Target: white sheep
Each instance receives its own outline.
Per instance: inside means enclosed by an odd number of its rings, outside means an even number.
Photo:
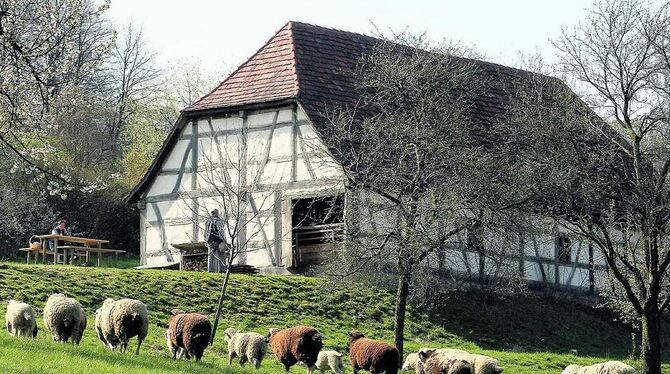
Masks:
[[[74,344],[79,344],[86,326],[86,316],[80,303],[75,299],[66,297],[62,294],[52,294],[48,299],[44,307],[43,316],[45,327],[51,334],[54,341],[61,342],[67,342],[71,337]]]
[[[345,374],[344,366],[342,360],[342,354],[336,351],[332,350],[327,350],[325,351],[320,351],[317,357],[317,360],[314,367],[308,369],[308,373],[312,373],[315,368],[320,370],[320,374],[324,374],[326,370],[330,370],[337,374]]]
[[[415,371],[421,363],[419,359],[419,354],[417,353],[410,353],[406,358],[402,366],[401,370],[404,371]]]
[[[420,365],[417,366],[416,371],[418,373],[424,373],[433,374],[437,373],[448,374],[473,374],[474,370],[472,364],[468,361],[460,357],[461,353],[451,354],[442,350],[428,349],[423,348],[419,352]]]
[[[21,337],[35,337],[38,331],[35,318],[35,310],[28,304],[14,300],[10,300],[8,303],[5,318],[7,331],[14,337],[20,336]]]
[[[239,357],[240,365],[244,366],[247,361],[251,362],[254,367],[258,369],[267,351],[267,338],[260,334],[253,332],[244,333],[232,328],[229,328],[224,331],[224,340],[228,343],[229,365],[232,365],[232,361],[234,357]]]
[[[473,354],[463,350],[457,349],[440,349],[422,348],[419,353],[421,356],[421,352],[425,353],[431,351],[445,356],[464,360],[470,363],[473,369],[473,374],[498,374],[503,372],[503,368],[499,367],[497,360],[488,356],[477,354]],[[422,372],[420,368],[417,372],[418,373]]]
[[[637,371],[631,366],[619,361],[607,361],[609,362],[600,363],[588,366],[570,365],[563,370],[562,374],[637,374]]]
[[[148,313],[146,307],[141,301],[132,299],[126,299],[114,300],[109,298],[104,301],[102,307],[96,310],[95,319],[95,327],[97,335],[103,344],[113,350],[119,348],[124,354],[127,350],[129,340],[137,335],[138,343],[135,354],[139,354],[139,350],[143,341],[146,337],[148,333]]]

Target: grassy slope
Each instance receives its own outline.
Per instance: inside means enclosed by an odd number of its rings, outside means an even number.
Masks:
[[[53,344],[42,329],[36,341],[15,339],[4,332],[0,333],[0,367],[9,372],[111,372],[134,372],[143,373],[188,371],[197,373],[240,372],[239,365],[227,366],[223,339],[220,334],[202,363],[176,362],[168,359],[162,334],[169,310],[175,307],[212,314],[218,288],[219,275],[166,271],[152,271],[0,264],[0,300],[14,298],[29,302],[40,311],[48,295],[54,292],[63,292],[78,299],[89,314],[89,325],[81,347]],[[406,347],[409,352],[424,346],[443,346],[458,347],[491,355],[499,359],[509,373],[559,373],[567,363],[588,363],[610,358],[621,359],[625,352],[623,333],[608,329],[594,317],[587,314],[569,315],[564,306],[555,306],[560,310],[553,311],[538,300],[532,300],[527,307],[521,306],[519,300],[496,301],[491,304],[467,302],[469,295],[461,295],[462,299],[445,300],[438,315],[430,317],[415,311],[410,311]],[[362,287],[325,293],[318,279],[298,277],[234,275],[231,280],[230,297],[226,303],[221,327],[234,327],[266,333],[268,326],[284,327],[299,323],[310,324],[320,329],[325,337],[325,346],[346,352],[346,332],[353,328],[361,329],[374,337],[392,340],[392,294]],[[139,357],[104,350],[94,334],[92,314],[105,297],[130,297],[142,300],[150,311],[150,334]],[[269,356],[263,364],[262,372],[280,373],[284,370]],[[592,356],[576,357],[566,352],[575,347]],[[563,329],[557,329],[554,314],[563,315]],[[512,346],[521,346],[526,352],[501,351]],[[525,315],[508,315],[512,310]],[[538,321],[536,313],[546,316]]]

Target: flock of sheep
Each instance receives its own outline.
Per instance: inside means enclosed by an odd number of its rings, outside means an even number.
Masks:
[[[413,371],[417,374],[496,374],[504,372],[495,358],[455,349],[422,348],[419,352],[409,354],[403,363],[398,351],[394,346],[383,341],[370,339],[360,332],[352,330],[349,334],[348,352],[354,374],[363,369],[373,374],[396,374],[400,368],[405,371]],[[229,366],[234,358],[238,358],[241,365],[250,362],[256,369],[260,367],[269,347],[276,358],[288,372],[291,366],[300,363],[306,365],[308,374],[317,369],[323,374],[327,370],[340,374],[345,372],[341,353],[333,350],[323,350],[322,334],[312,326],[297,326],[286,329],[270,329],[267,337],[254,332],[242,332],[231,328],[225,329],[224,338],[228,344]],[[135,354],[139,353],[141,345],[148,333],[148,313],[146,307],[141,301],[132,299],[106,299],[95,314],[95,331],[103,345],[113,350],[127,351],[129,339],[137,337],[138,342]],[[206,315],[176,310],[171,311],[167,329],[164,334],[167,346],[174,359],[183,358],[200,360],[211,339],[212,326]],[[61,294],[52,294],[47,300],[43,313],[44,325],[56,342],[66,342],[71,339],[74,344],[79,344],[87,324],[87,318],[79,301]],[[36,314],[34,309],[26,303],[10,300],[8,304],[5,318],[7,331],[13,336],[32,337],[37,336]],[[616,360],[603,363],[584,367],[573,365],[566,367],[562,374],[636,374],[635,368]]]

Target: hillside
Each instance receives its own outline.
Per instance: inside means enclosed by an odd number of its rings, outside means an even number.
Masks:
[[[169,310],[177,308],[212,314],[218,290],[220,277],[212,274],[166,271],[145,271],[34,265],[0,264],[0,300],[19,299],[30,303],[40,311],[48,295],[55,292],[62,292],[79,300],[89,314],[89,325],[80,348],[52,343],[42,328],[36,341],[14,339],[4,332],[0,333],[0,367],[9,372],[69,372],[84,368],[86,372],[126,372],[155,373],[187,371],[201,373],[232,372],[226,363],[224,343],[221,334],[201,363],[175,362],[169,359],[162,334]],[[509,373],[559,373],[567,363],[587,363],[611,358],[624,359],[627,354],[628,334],[622,329],[610,325],[598,317],[597,313],[582,310],[568,302],[551,302],[541,299],[514,300],[487,300],[475,295],[453,293],[436,307],[441,312],[430,315],[414,310],[409,311],[406,350],[412,351],[424,346],[450,346],[481,352],[498,358]],[[346,352],[346,332],[356,327],[374,337],[392,340],[393,296],[386,292],[364,287],[349,287],[343,290],[326,291],[319,279],[299,277],[233,275],[221,327],[233,327],[265,333],[269,327],[284,327],[299,323],[310,324],[320,329],[325,337],[325,346]],[[106,351],[95,337],[92,314],[105,297],[129,297],[143,300],[150,312],[150,333],[139,357]],[[269,356],[263,363],[262,372],[284,372]],[[569,354],[570,349],[578,349],[580,357]],[[232,371],[239,372],[239,365],[234,363]],[[303,372],[296,367],[292,372]]]

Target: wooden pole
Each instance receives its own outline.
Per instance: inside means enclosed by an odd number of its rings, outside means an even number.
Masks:
[[[42,239],[41,238],[42,246],[42,256],[43,254],[42,261],[44,263],[46,263],[46,249],[48,244],[48,240]]]
[[[234,254],[231,248],[226,266],[226,271],[224,276],[220,294],[218,300],[216,313],[214,322],[211,336],[209,344],[211,345],[213,344],[220,317],[222,313],[222,309],[230,273],[231,269],[232,262]]]

